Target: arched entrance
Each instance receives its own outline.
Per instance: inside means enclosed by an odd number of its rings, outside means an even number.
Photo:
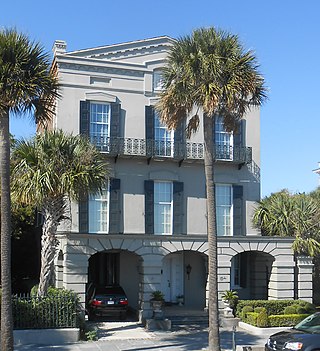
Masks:
[[[167,255],[163,258],[163,262],[161,274],[161,289],[165,296],[166,303],[177,303],[177,297],[183,295],[184,306],[189,308],[202,309],[205,307],[206,300],[207,264],[207,256],[201,253],[192,251],[178,251]]]
[[[240,299],[268,299],[268,295],[269,283],[272,270],[272,266],[275,259],[273,256],[267,253],[259,251],[245,251],[234,256],[231,261],[231,267],[230,288],[237,291]]]
[[[142,259],[134,253],[124,250],[109,250],[100,252],[93,255],[89,258],[88,273],[88,280],[87,287],[91,285],[91,284],[103,286],[112,285],[120,285],[124,290],[128,298],[130,308],[134,310],[138,310],[139,304],[139,285],[142,267],[141,263]]]

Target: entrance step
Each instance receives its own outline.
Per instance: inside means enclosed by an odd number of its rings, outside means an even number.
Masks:
[[[208,312],[200,310],[176,309],[165,309],[165,318],[168,318],[171,322],[172,330],[187,329],[203,329],[208,327]]]

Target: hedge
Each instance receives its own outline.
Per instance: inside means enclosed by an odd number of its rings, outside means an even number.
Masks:
[[[292,314],[288,315],[272,315],[268,316],[267,325],[263,326],[264,327],[291,327],[295,325],[301,321],[308,316],[310,315],[308,314]],[[247,312],[245,319],[243,321],[254,326],[261,327],[262,327],[258,322],[261,313],[253,312]]]
[[[251,306],[254,310],[258,307],[264,307],[266,310],[268,315],[280,315],[284,313],[284,310],[287,306],[298,305],[304,308],[304,313],[310,313],[308,314],[314,313],[315,309],[314,305],[302,300],[239,300],[236,307],[236,317],[242,317],[241,313],[244,306]]]

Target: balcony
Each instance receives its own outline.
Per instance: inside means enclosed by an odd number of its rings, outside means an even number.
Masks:
[[[169,141],[165,142],[163,141],[129,138],[102,138],[92,138],[91,141],[97,146],[100,151],[105,153],[112,157],[142,157],[162,159],[166,158],[181,161],[188,161],[203,160],[204,156],[204,147],[203,143],[194,143],[188,142],[184,143],[180,143]],[[221,161],[230,162],[238,164],[249,164],[252,160],[252,151],[251,147],[230,146],[222,145],[216,145],[215,152],[216,160]]]

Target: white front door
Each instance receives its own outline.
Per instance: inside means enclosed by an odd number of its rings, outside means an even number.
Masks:
[[[183,264],[183,253],[178,253],[176,254],[171,254],[165,257],[163,261],[163,269],[162,274],[161,289],[165,295],[165,300],[168,302],[176,302],[176,296],[184,294],[184,290],[183,285],[184,287]]]

